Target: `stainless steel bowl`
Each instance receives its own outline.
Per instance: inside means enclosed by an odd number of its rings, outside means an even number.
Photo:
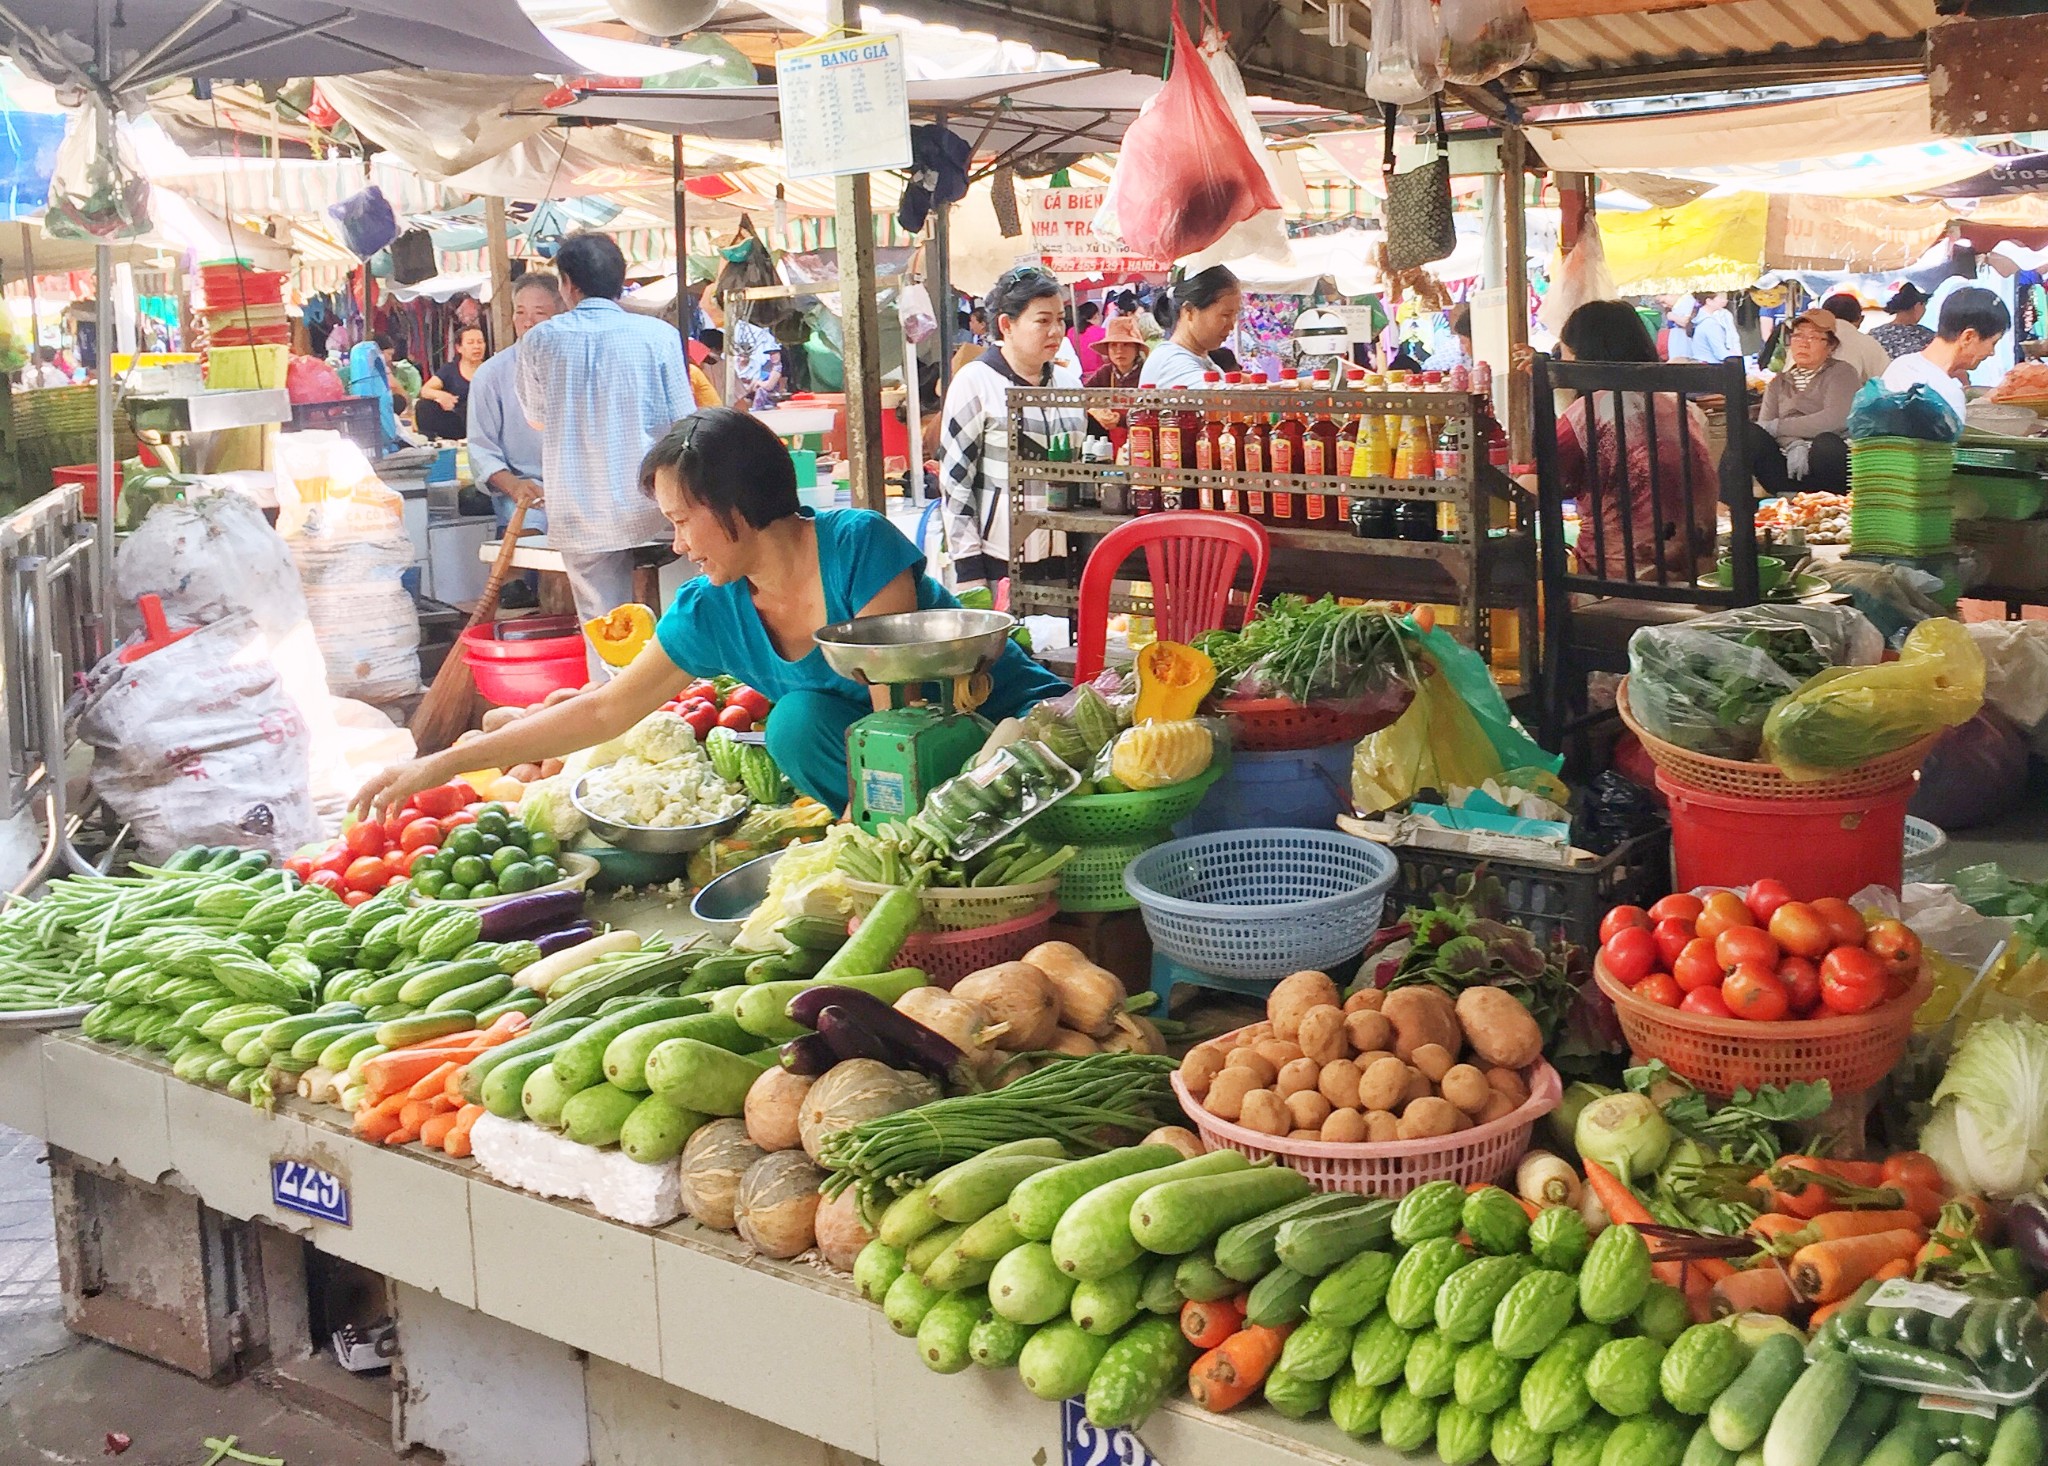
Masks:
[[[586,777],[571,788],[572,802],[583,815],[594,833],[607,843],[620,849],[649,854],[685,854],[733,831],[749,812],[750,803],[717,822],[681,827],[654,827],[620,824],[594,813],[584,801]]]
[[[777,851],[756,858],[726,872],[703,887],[693,900],[690,913],[718,938],[726,941],[734,936],[765,898],[774,865],[783,852]]]
[[[902,684],[967,676],[986,669],[1001,655],[1017,619],[1007,613],[963,608],[948,608],[855,619],[822,628],[814,637],[828,664],[843,676],[876,684]]]

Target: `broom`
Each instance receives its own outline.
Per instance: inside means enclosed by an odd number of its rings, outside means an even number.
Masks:
[[[410,729],[420,753],[432,753],[448,747],[468,727],[475,694],[474,677],[460,638],[451,648],[411,720]],[[504,582],[509,576],[527,508],[519,503],[513,510],[482,593],[464,629],[474,628],[494,617]]]

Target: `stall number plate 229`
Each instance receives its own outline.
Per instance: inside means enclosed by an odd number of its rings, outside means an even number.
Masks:
[[[1077,1397],[1064,1400],[1061,1405],[1062,1442],[1062,1466],[1162,1466],[1135,1434],[1124,1428],[1101,1429],[1087,1420],[1082,1398]]]
[[[334,1175],[304,1162],[280,1159],[273,1161],[271,1171],[273,1203],[278,1207],[342,1226],[351,1226],[350,1199],[346,1184]]]

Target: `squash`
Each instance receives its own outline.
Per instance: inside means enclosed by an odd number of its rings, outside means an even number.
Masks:
[[[655,635],[655,614],[648,606],[630,602],[615,608],[606,614],[592,618],[583,624],[584,633],[607,666],[621,667],[630,663]]]
[[[1070,942],[1054,941],[1037,944],[1021,960],[1042,972],[1052,984],[1058,997],[1060,1026],[1100,1039],[1108,1036],[1116,1026],[1117,1015],[1122,1012],[1126,994],[1122,980],[1095,963]]]
[[[742,1239],[767,1256],[782,1259],[794,1257],[816,1245],[815,1220],[821,1201],[819,1189],[827,1174],[799,1152],[785,1151],[764,1156],[747,1170],[738,1187],[734,1209],[736,1227]]]
[[[1133,709],[1133,723],[1174,722],[1191,719],[1216,680],[1216,669],[1212,659],[1189,645],[1157,640],[1136,653],[1135,667],[1139,688]]]
[[[833,1266],[851,1272],[859,1255],[874,1237],[861,1212],[858,1186],[848,1186],[835,1197],[822,1201],[813,1220],[817,1246],[824,1259]]]
[[[838,1064],[812,1084],[801,1103],[800,1136],[804,1151],[817,1160],[822,1141],[828,1136],[868,1120],[928,1103],[941,1097],[938,1086],[925,1076],[895,1070],[872,1059],[855,1059]]]
[[[730,1232],[735,1225],[735,1202],[744,1174],[767,1154],[748,1139],[744,1123],[737,1119],[718,1119],[698,1128],[685,1145],[678,1168],[682,1201],[686,1211],[703,1225]]]
[[[763,1150],[772,1152],[796,1149],[800,1144],[801,1105],[813,1082],[811,1078],[792,1074],[777,1066],[763,1071],[748,1089],[743,1110],[748,1137]]]
[[[997,1045],[1006,1037],[1006,1030],[994,1023],[988,1009],[980,1003],[935,986],[925,986],[909,990],[893,1005],[898,1012],[947,1039],[963,1052],[971,1066],[984,1068],[996,1059]]]
[[[996,1042],[998,1048],[1016,1053],[1045,1049],[1059,1025],[1060,1011],[1056,991],[1046,975],[1026,962],[1007,962],[972,973],[953,985],[954,998],[979,1003],[1003,1030]]]

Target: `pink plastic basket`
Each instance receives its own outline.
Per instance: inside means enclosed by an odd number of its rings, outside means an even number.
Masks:
[[[1452,1180],[1464,1185],[1489,1184],[1507,1175],[1527,1151],[1535,1122],[1560,1104],[1563,1084],[1553,1067],[1540,1060],[1524,1072],[1531,1094],[1523,1105],[1505,1117],[1448,1137],[1377,1143],[1331,1143],[1295,1140],[1250,1130],[1211,1114],[1187,1092],[1178,1071],[1170,1077],[1176,1094],[1208,1149],[1234,1148],[1256,1161],[1269,1158],[1304,1174],[1317,1189],[1398,1198],[1429,1181]],[[1227,1039],[1212,1041],[1227,1047]]]
[[[1049,902],[1022,916],[998,924],[965,930],[911,934],[900,950],[893,965],[921,969],[933,985],[948,990],[960,980],[984,968],[1019,959],[1047,937],[1058,903]],[[850,922],[850,930],[858,931],[860,917]]]

